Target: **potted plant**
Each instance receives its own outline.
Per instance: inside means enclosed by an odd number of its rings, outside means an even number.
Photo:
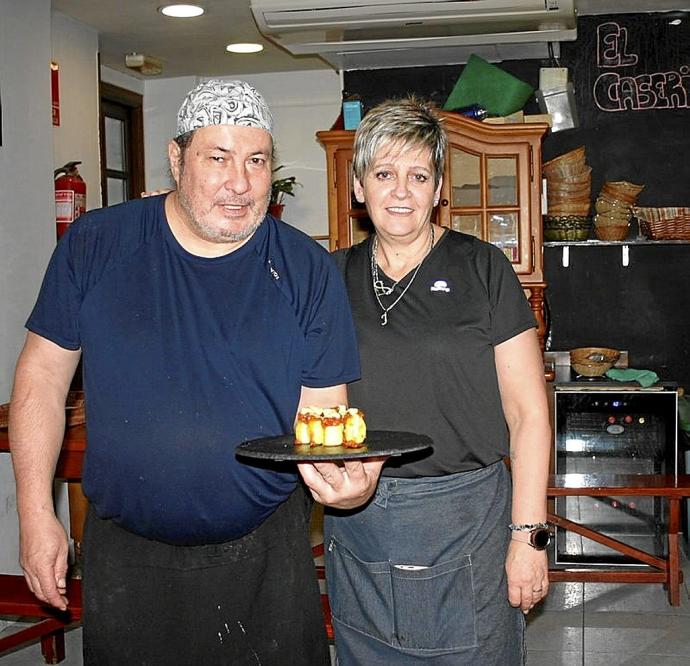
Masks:
[[[284,199],[286,195],[290,196],[294,196],[294,188],[302,184],[298,183],[295,176],[288,176],[290,177],[274,178],[272,182],[268,212],[278,219],[281,219],[284,206]],[[273,169],[273,174],[282,169],[284,165],[280,165]]]

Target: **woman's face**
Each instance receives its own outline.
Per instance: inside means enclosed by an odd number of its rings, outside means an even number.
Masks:
[[[430,220],[434,205],[440,193],[441,183],[434,187],[434,171],[431,161],[431,151],[427,148],[401,147],[394,145],[388,145],[381,148],[376,154],[361,183],[355,176],[353,189],[356,198],[360,203],[365,203],[371,219],[378,233],[384,236],[394,237],[398,239],[415,238],[419,232]]]

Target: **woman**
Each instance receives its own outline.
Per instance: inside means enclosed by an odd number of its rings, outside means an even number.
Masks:
[[[432,108],[412,99],[385,102],[368,112],[356,132],[353,165],[355,198],[366,206],[376,232],[361,244],[335,254],[348,287],[360,344],[362,379],[349,386],[349,403],[365,410],[369,428],[427,433],[434,441],[433,452],[388,460],[374,499],[363,509],[346,512],[328,511],[325,521],[327,580],[340,666],[384,664],[460,664],[505,666],[524,663],[524,615],[548,593],[547,553],[532,546],[544,547],[550,431],[541,355],[532,314],[510,263],[497,248],[479,239],[434,225],[431,217],[439,199],[448,138]],[[502,461],[510,454],[510,471]]]

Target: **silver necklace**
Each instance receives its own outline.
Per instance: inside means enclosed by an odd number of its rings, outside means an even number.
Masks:
[[[400,281],[395,281],[391,287],[386,287],[383,283],[379,275],[376,258],[378,246],[378,240],[376,234],[373,238],[371,256],[371,266],[372,284],[376,300],[383,312],[381,316],[381,326],[386,326],[388,322],[388,312],[392,310],[401,300],[414,281],[424,261],[433,248],[434,240],[434,227],[431,225],[430,243],[427,252],[415,269],[410,279],[398,297],[386,308],[381,301],[381,296],[390,296]]]

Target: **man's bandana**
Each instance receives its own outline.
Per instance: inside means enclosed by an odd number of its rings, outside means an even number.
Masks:
[[[213,79],[202,83],[188,93],[177,115],[177,128],[176,137],[200,128],[213,125],[232,125],[261,128],[272,134],[273,120],[269,109],[262,95],[253,87],[244,81],[234,80],[228,81]]]

